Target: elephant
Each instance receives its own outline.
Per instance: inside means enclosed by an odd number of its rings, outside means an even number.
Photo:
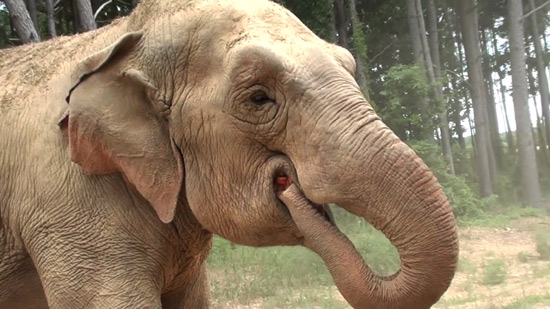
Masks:
[[[458,256],[458,240],[455,220],[449,203],[439,183],[422,160],[381,121],[355,82],[356,63],[349,51],[320,39],[285,8],[269,0],[143,0],[130,15],[98,30],[0,51],[0,124],[0,308],[208,308],[211,302],[205,263],[215,235],[246,246],[304,246],[321,256],[343,298],[354,308],[429,308],[447,290],[455,273]],[[385,278],[372,272],[348,238],[337,227],[327,208],[332,203],[362,218],[384,233],[397,249],[401,259],[400,271]]]

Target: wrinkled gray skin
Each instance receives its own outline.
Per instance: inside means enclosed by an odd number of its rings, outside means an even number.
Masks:
[[[285,9],[266,0],[216,1],[143,0],[133,14],[97,31],[0,52],[0,150],[0,308],[160,308],[207,308],[209,296],[205,265],[214,232],[236,243],[254,246],[303,245],[321,255],[345,299],[355,308],[426,308],[438,300],[450,283],[456,267],[458,248],[454,217],[437,181],[420,159],[381,122],[360,92],[354,80],[355,63],[348,51],[320,40]],[[400,272],[385,279],[373,274],[349,241],[315,204],[334,203],[365,219],[384,232],[397,247],[403,261]],[[287,175],[294,183],[288,188],[273,188],[274,176]]]

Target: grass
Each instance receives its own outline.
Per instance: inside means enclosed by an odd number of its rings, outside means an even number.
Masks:
[[[524,309],[531,308],[534,306],[532,305],[550,304],[550,294],[546,293],[548,294],[542,295],[533,295],[527,296],[517,300],[513,303],[509,305],[503,307],[503,309]]]
[[[457,270],[459,272],[470,273],[474,273],[477,271],[477,267],[475,263],[471,260],[467,258],[459,258],[459,260]]]
[[[469,295],[465,297],[452,298],[452,299],[443,300],[438,303],[438,305],[447,307],[448,306],[457,306],[466,304],[471,303],[477,300],[476,297]]]
[[[209,276],[212,293],[212,299],[222,304],[231,303],[248,305],[258,301],[262,302],[262,307],[291,307],[316,306],[322,308],[347,308],[346,303],[342,300],[324,263],[316,254],[302,247],[286,247],[254,248],[236,245],[232,247],[229,241],[216,237],[208,260]],[[365,222],[362,218],[355,217],[340,209],[334,209],[334,215],[339,227],[352,241],[367,263],[377,274],[386,275],[392,274],[399,269],[400,262],[398,254],[395,248],[384,235]],[[295,292],[308,290],[307,295]]]
[[[533,217],[537,218],[542,216],[540,209],[527,207],[512,206],[510,207],[500,208],[496,210],[484,214],[477,218],[470,218],[466,220],[458,218],[457,223],[461,226],[466,227],[475,226],[480,227],[501,228],[505,228],[509,225],[512,220],[515,220],[528,217]]]
[[[537,253],[539,254],[540,258],[546,260],[550,260],[550,229],[542,229],[537,231],[535,236],[536,246]]]
[[[532,266],[533,273],[533,277],[536,278],[541,278],[545,277],[550,276],[550,268],[547,267],[541,268],[537,266],[533,267]]]
[[[485,262],[484,268],[482,276],[481,283],[485,285],[496,285],[504,283],[506,279],[507,275],[507,270],[506,263],[503,259],[495,258],[496,259],[491,259]]]

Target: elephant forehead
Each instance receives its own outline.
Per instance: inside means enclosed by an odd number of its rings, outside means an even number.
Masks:
[[[281,42],[285,45],[293,44],[298,41],[302,41],[322,43],[323,42],[296,17],[289,11],[283,7],[271,1],[263,0],[242,0],[238,1],[202,1],[193,15],[198,16],[201,24],[206,28],[211,28],[219,34],[226,33],[224,42],[228,51],[241,43],[250,41]]]

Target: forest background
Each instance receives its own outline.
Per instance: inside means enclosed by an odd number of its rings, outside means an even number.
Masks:
[[[372,106],[397,135],[414,149],[435,173],[449,198],[459,225],[460,257],[457,273],[451,287],[436,307],[453,308],[542,308],[550,303],[550,183],[550,96],[548,82],[550,71],[550,0],[279,0],[321,38],[350,50],[357,63],[356,80]],[[346,303],[337,291],[322,261],[312,253],[302,248],[277,247],[261,249],[238,246],[216,236],[208,262],[209,279],[215,308],[347,308]],[[108,25],[112,20],[129,14],[139,1],[134,0],[0,0],[0,48],[8,48],[88,31]],[[338,226],[346,233],[375,272],[383,276],[399,270],[400,261],[396,250],[386,238],[360,218],[352,216],[337,207],[332,207]]]

